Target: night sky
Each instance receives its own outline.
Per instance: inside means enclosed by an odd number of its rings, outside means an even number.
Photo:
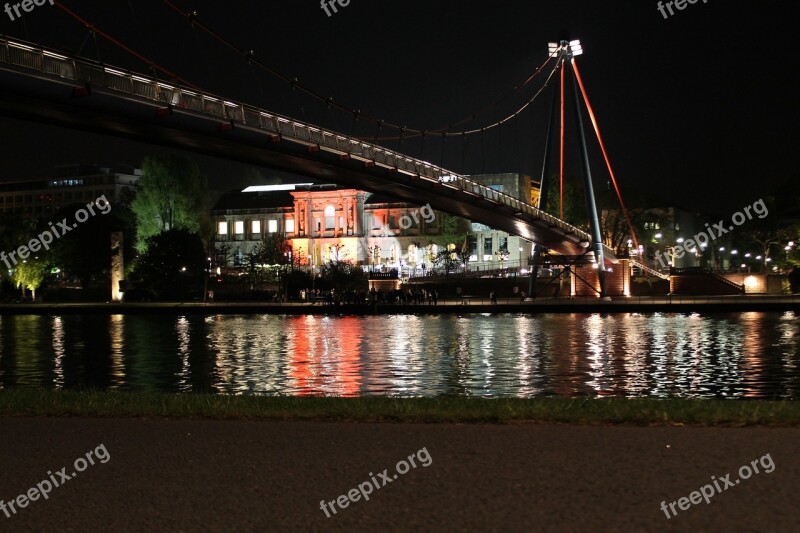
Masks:
[[[581,39],[585,53],[577,59],[618,177],[624,187],[667,203],[707,212],[732,212],[770,193],[778,183],[798,178],[795,149],[799,107],[793,98],[797,65],[793,25],[799,8],[787,0],[763,2],[700,0],[665,20],[652,0],[546,2],[426,0],[384,1],[354,0],[328,18],[317,0],[242,0],[226,2],[174,0],[182,10],[196,10],[201,20],[273,68],[348,107],[383,120],[425,130],[450,125],[504,97],[546,60],[548,40]],[[378,132],[374,125],[328,108],[246,62],[158,0],[65,1],[61,3],[148,58],[210,92],[342,131],[372,137]],[[491,132],[462,139],[385,141],[387,145],[462,173],[521,172],[539,176],[550,100],[548,91],[515,121]],[[67,163],[138,164],[143,156],[166,151],[154,146],[0,118],[0,180],[48,174],[54,165]],[[97,36],[97,46],[80,24],[57,7],[46,4],[14,22],[0,12],[0,33],[68,51],[147,74],[146,65]],[[214,188],[226,189],[247,179],[248,167],[226,161],[197,157]],[[507,100],[504,105],[464,126],[479,128],[515,109],[533,94],[528,87]],[[603,183],[607,175],[592,137],[592,160],[597,183]],[[577,150],[570,144],[568,175],[579,173]],[[571,119],[568,134],[576,133]]]

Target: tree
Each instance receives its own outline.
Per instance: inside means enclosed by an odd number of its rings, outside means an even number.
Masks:
[[[576,178],[565,178],[564,183],[564,213],[563,220],[577,227],[584,229],[588,227],[588,220],[583,183]],[[561,218],[560,214],[561,208],[560,188],[558,175],[554,175],[550,180],[550,184],[547,201],[544,211],[557,217]]]
[[[458,268],[461,263],[454,244],[451,244],[446,247],[438,251],[433,261],[435,266],[444,269],[447,276],[452,272],[458,269]]]
[[[349,261],[335,260],[331,260],[320,266],[320,277],[323,281],[328,283],[338,290],[340,289],[354,287],[361,287],[367,279],[367,275],[360,266],[358,266]]]
[[[211,234],[207,181],[194,162],[175,156],[145,158],[142,167],[143,173],[139,181],[137,194],[130,207],[137,216],[137,249],[144,253],[149,238],[162,232],[174,229],[183,229],[196,233],[205,238]]]
[[[120,231],[124,234],[123,249],[124,264],[131,264],[134,256],[134,247],[133,238],[135,234],[134,214],[130,210],[120,205],[115,204],[105,214],[99,212],[76,226],[70,231],[54,241],[52,245],[52,262],[64,272],[65,276],[77,278],[85,290],[92,281],[108,279],[111,266],[111,245],[110,236],[112,232]],[[54,220],[75,220],[75,215],[78,210],[87,208],[82,204],[72,204],[59,210],[54,216]],[[47,225],[41,223],[40,230],[47,229]]]
[[[460,217],[443,213],[438,213],[439,229],[439,234],[428,237],[431,244],[435,244],[441,247],[445,247],[458,241],[462,235],[469,231],[460,231],[468,222]]]
[[[162,300],[181,298],[201,291],[203,286],[207,256],[200,236],[185,229],[172,229],[149,238],[146,244],[146,251],[139,259],[132,275],[133,281],[141,288],[150,289],[157,293]]]
[[[19,263],[14,269],[12,279],[16,287],[22,289],[23,297],[26,289],[31,291],[32,295],[32,299],[36,299],[36,289],[39,288],[50,270],[48,264],[42,257],[31,257]]]

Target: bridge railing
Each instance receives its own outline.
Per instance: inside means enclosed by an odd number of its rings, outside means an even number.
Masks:
[[[114,68],[86,59],[72,58],[28,44],[0,37],[0,62],[35,70],[79,83],[93,85],[182,109],[200,113],[243,126],[267,132],[285,140],[310,146],[346,157],[353,158],[435,183],[443,187],[458,189],[469,195],[511,208],[516,216],[527,215],[575,240],[590,242],[592,237],[588,233],[511,196],[431,163],[416,159],[365,141],[272,113],[249,105],[228,101],[221,97],[204,93],[120,69]],[[613,258],[613,252],[606,247],[606,254]]]

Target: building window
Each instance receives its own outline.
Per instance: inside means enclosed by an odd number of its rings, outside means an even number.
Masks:
[[[251,221],[251,233],[254,234],[260,234],[261,232],[261,221],[259,220],[255,220]]]
[[[218,225],[218,235],[227,235],[228,233],[228,223],[226,222],[219,222]]]
[[[278,230],[278,221],[276,220],[269,220],[268,223],[268,232],[271,233],[276,233]]]
[[[478,246],[478,240],[476,235],[468,235],[467,239],[468,243],[468,248],[470,255],[470,260],[477,260],[478,250],[477,252]]]
[[[335,209],[332,205],[328,205],[330,206],[325,207],[324,213],[325,219],[325,230],[335,230]]]
[[[295,229],[295,224],[293,219],[287,219],[285,222],[285,228],[287,233],[294,233]]]
[[[499,243],[498,250],[503,253],[508,253],[508,237],[499,237]]]
[[[373,229],[377,230],[381,229],[382,225],[382,221],[381,217],[377,214],[373,214],[372,218],[373,222],[372,227]]]
[[[486,238],[485,236],[484,241],[483,253],[484,255],[484,260],[491,260],[492,256],[492,238]]]
[[[244,233],[244,221],[235,221],[235,234],[238,235],[243,235]]]

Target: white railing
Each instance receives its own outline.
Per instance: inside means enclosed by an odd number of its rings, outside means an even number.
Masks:
[[[176,108],[195,112],[279,136],[281,140],[317,147],[322,150],[437,183],[442,187],[458,189],[469,195],[485,199],[495,204],[510,207],[515,213],[526,214],[548,226],[550,230],[557,229],[565,236],[572,236],[571,240],[591,242],[591,236],[586,232],[509,195],[428,162],[413,158],[365,141],[272,113],[265,110],[159,80],[143,75],[80,58],[72,58],[62,54],[0,36],[0,62],[83,84],[90,84]],[[604,246],[605,253],[610,259],[615,257],[611,249]]]

